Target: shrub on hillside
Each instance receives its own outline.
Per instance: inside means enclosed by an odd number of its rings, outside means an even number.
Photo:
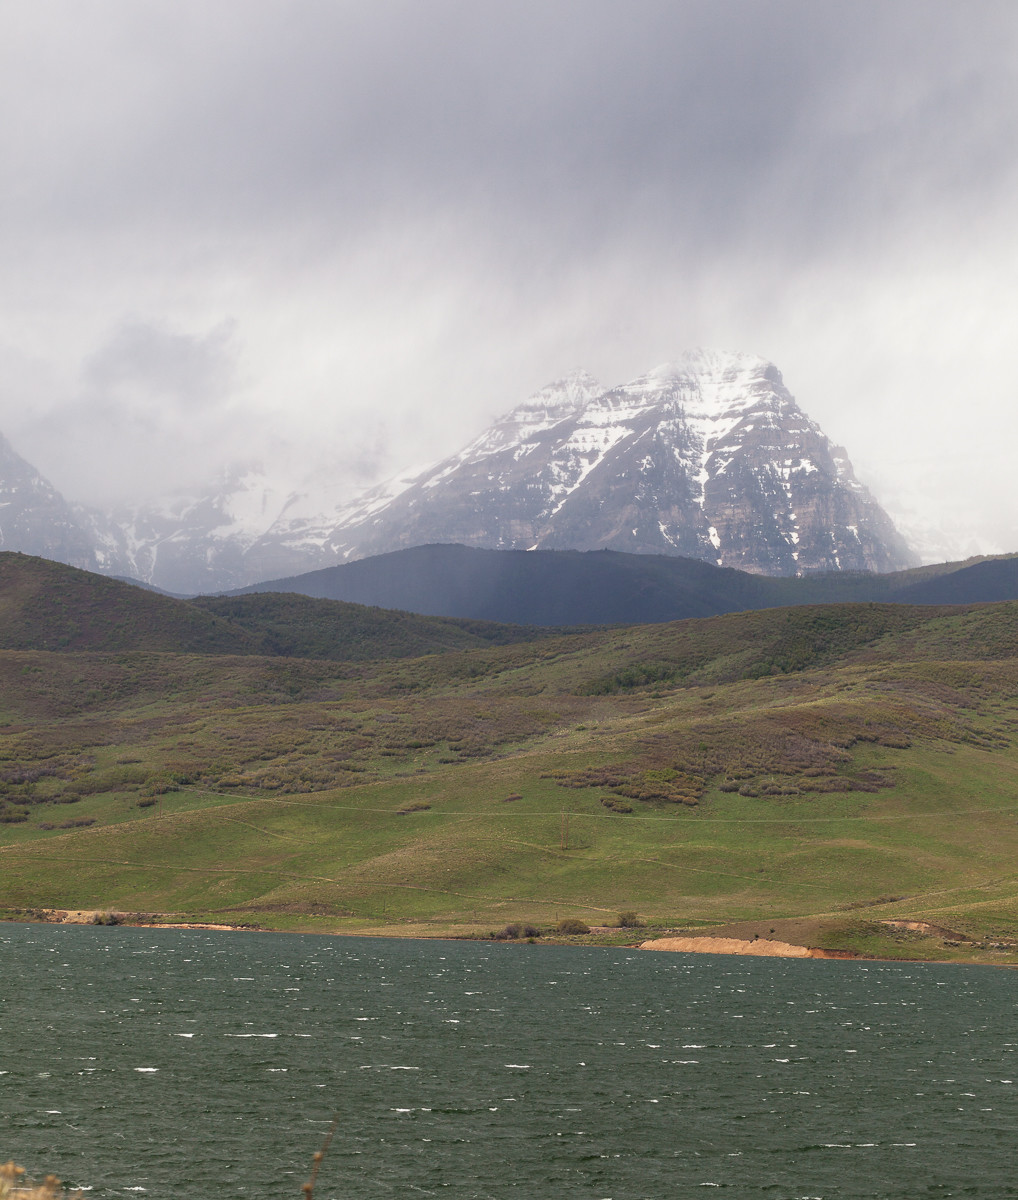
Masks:
[[[535,938],[541,936],[541,931],[530,923],[509,923],[501,930],[491,934],[492,940],[515,940],[521,938]]]
[[[624,814],[633,812],[633,806],[625,801],[610,796],[602,797],[601,804],[612,811]]]

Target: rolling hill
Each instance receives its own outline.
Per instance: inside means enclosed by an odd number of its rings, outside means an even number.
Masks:
[[[888,574],[842,572],[794,577],[769,577],[675,556],[596,551],[502,551],[434,543],[248,587],[232,595],[278,591],[430,614],[536,626],[651,623],[787,605],[872,601],[911,603],[969,603],[1018,598],[1018,558],[1014,557],[915,568]]]
[[[923,577],[895,589],[894,598],[906,603],[931,604],[985,603],[1018,600],[1018,556],[1005,556],[956,565],[956,569],[942,571],[935,575]]]
[[[75,651],[136,651],[225,655],[230,654],[341,659],[414,656],[547,636],[547,631],[509,627],[486,622],[385,611],[356,604],[275,593],[237,598],[207,598],[194,602],[168,597],[152,590],[51,561],[17,553],[0,553],[0,649]]]
[[[119,910],[153,917],[324,931],[481,936],[515,920],[552,930],[564,916],[606,926],[635,909],[654,931],[738,929],[864,953],[1018,962],[1018,603],[941,607],[866,602],[773,608],[670,623],[525,635],[481,629],[489,644],[437,647],[415,659],[389,631],[367,659],[139,649],[4,649],[0,656],[0,909],[13,917],[49,910]],[[195,610],[236,637],[277,638],[276,649],[314,644],[316,607],[256,596],[268,609]],[[330,607],[328,646],[342,645],[343,610]],[[41,586],[27,607],[50,602]]]
[[[188,603],[91,572],[41,558],[14,552],[0,553],[0,648],[7,650],[102,651],[138,650],[222,654],[256,652],[256,642],[242,629],[232,627],[221,618]]]

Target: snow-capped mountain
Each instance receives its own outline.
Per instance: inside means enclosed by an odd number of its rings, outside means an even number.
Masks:
[[[295,547],[306,538],[340,562],[434,541],[508,549],[612,549],[633,552],[677,554],[775,576],[823,570],[896,570],[917,561],[886,515],[855,477],[847,457],[796,405],[773,364],[754,356],[696,350],[629,383],[606,390],[582,372],[546,387],[455,455],[398,487],[380,491],[338,515],[330,529],[319,523],[281,520],[265,537]]]
[[[0,550],[25,552],[95,571],[99,566],[92,538],[80,522],[78,513],[39,472],[15,452],[6,438],[0,434]]]
[[[680,555],[768,575],[792,575],[824,570],[896,570],[918,562],[890,520],[855,477],[847,457],[796,404],[775,366],[756,356],[696,350],[629,383],[607,388],[582,370],[550,384],[497,421],[459,452],[429,468],[412,470],[351,500],[349,480],[318,474],[296,488],[280,479],[280,464],[234,466],[204,489],[104,515],[68,507],[53,489],[3,442],[0,526],[6,545],[187,593],[226,590],[417,545],[440,542],[499,549],[602,549]],[[12,543],[8,530],[24,529]]]

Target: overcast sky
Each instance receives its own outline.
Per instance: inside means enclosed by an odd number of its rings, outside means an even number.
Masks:
[[[860,475],[905,526],[943,530],[945,553],[1018,548],[1018,393],[1018,4],[1013,0],[54,0],[0,0],[0,430],[69,497],[97,504],[191,482],[222,461],[281,451],[293,471],[322,457],[351,490],[451,451],[541,385],[580,365],[614,385],[699,344],[755,352],[776,362],[803,408],[848,450]]]

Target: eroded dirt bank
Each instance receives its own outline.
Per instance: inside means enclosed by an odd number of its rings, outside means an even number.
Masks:
[[[851,958],[858,957],[854,952],[827,950],[762,938],[750,940],[720,937],[695,936],[691,937],[668,937],[646,941],[640,944],[641,949],[702,953],[729,954],[776,957],[807,958]]]

